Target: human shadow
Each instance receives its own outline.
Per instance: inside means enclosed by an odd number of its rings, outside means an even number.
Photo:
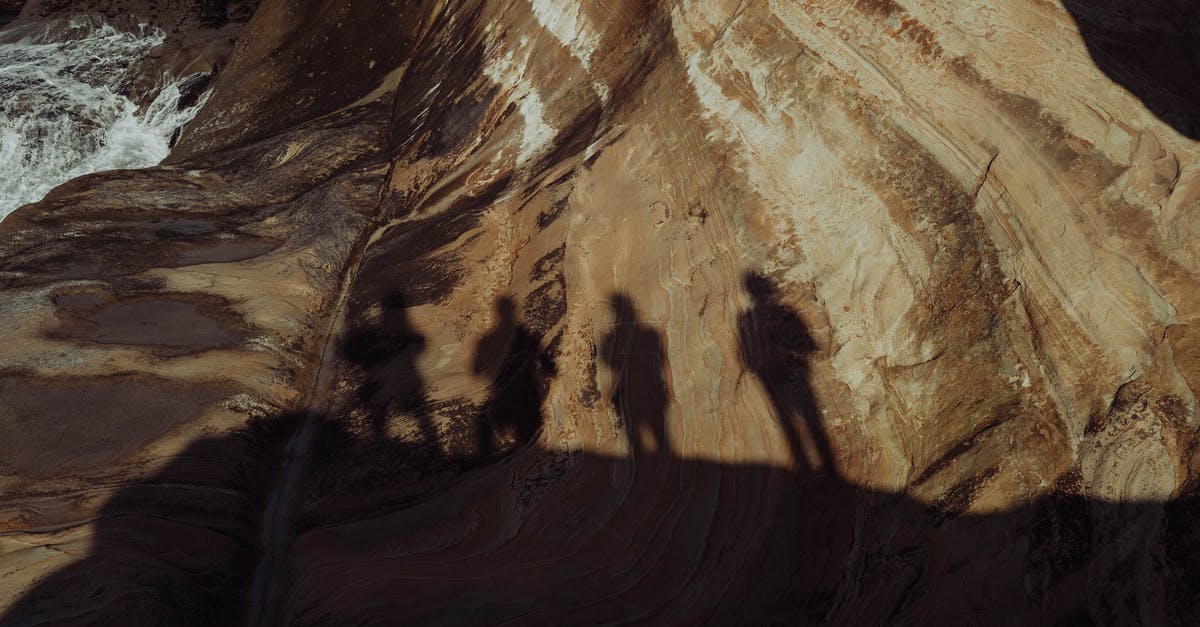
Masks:
[[[668,445],[665,424],[670,367],[661,333],[642,320],[628,295],[612,299],[615,324],[597,355],[613,373],[612,401],[625,421],[634,454],[561,450],[533,439],[502,463],[479,464],[448,482],[432,467],[401,478],[386,460],[411,458],[422,444],[403,441],[384,430],[348,428],[346,415],[313,416],[311,462],[285,517],[283,554],[268,563],[261,545],[268,501],[278,487],[295,419],[286,417],[224,437],[199,440],[152,477],[125,487],[100,509],[88,555],[43,579],[0,613],[2,627],[48,624],[245,625],[254,574],[267,562],[272,582],[262,625],[702,624],[756,625],[1029,624],[1187,624],[1200,609],[1200,501],[1190,483],[1168,501],[1113,502],[1084,496],[1078,467],[1062,475],[1046,493],[988,513],[966,513],[987,473],[947,490],[953,501],[923,502],[905,494],[856,485],[840,474],[733,459],[688,459]],[[803,413],[812,383],[796,389],[813,346],[802,323],[762,278],[750,274],[746,283],[755,305],[740,317],[748,367],[774,376],[775,367],[792,371],[777,390],[781,411]],[[547,365],[534,363],[541,350],[523,342],[515,307],[500,301],[498,325],[484,340],[472,368],[489,373],[486,355],[505,354],[495,372],[495,406],[507,406],[504,380],[517,389],[543,383]],[[381,347],[351,352],[369,364],[395,359],[392,336],[379,333]],[[339,481],[351,467],[371,489],[348,489]],[[511,397],[525,411],[537,394],[528,390]],[[19,541],[21,530],[0,529]]]
[[[1200,4],[1192,0],[1143,0],[1139,2],[1124,0],[1064,0],[1063,5],[1073,17],[1090,54],[1099,69],[1141,101],[1156,116],[1182,134],[1193,139],[1200,139]]]
[[[361,367],[365,373],[365,382],[359,387],[358,396],[369,417],[371,427],[377,440],[387,439],[390,420],[395,413],[405,413],[416,419],[422,440],[432,451],[436,451],[438,438],[429,409],[426,385],[416,365],[416,360],[427,344],[425,338],[413,328],[407,314],[407,301],[403,293],[394,290],[382,299],[378,324],[351,333],[341,342],[341,354],[346,360]]]
[[[831,475],[819,480],[765,464],[688,460],[669,453],[657,459],[679,470],[672,474],[634,472],[640,458],[582,452],[530,493],[524,464],[495,464],[477,470],[470,482],[398,508],[362,502],[353,517],[295,531],[270,624],[352,625],[577,624],[581,623],[856,625],[923,624],[1187,624],[1200,607],[1200,535],[1194,525],[1200,506],[1193,491],[1168,502],[1111,503],[1066,492],[1066,486],[1010,509],[986,514],[952,513],[901,494],[862,488]],[[0,610],[3,627],[50,624],[125,625],[243,625],[252,574],[262,552],[257,543],[264,500],[274,478],[270,450],[239,434],[197,442],[151,478],[123,489],[102,508],[88,555],[41,580],[24,596]],[[535,467],[561,458],[562,453],[533,445],[524,451]],[[505,517],[479,519],[478,512],[502,510]],[[372,437],[340,430],[336,438]]]
[[[488,388],[488,396],[481,408],[478,426],[478,452],[481,459],[487,459],[502,451],[507,452],[533,441],[543,426],[544,420],[542,406],[549,387],[549,381],[556,371],[553,358],[541,348],[540,339],[516,319],[516,303],[508,296],[497,300],[495,307],[498,319],[494,328],[477,343],[472,367],[476,375],[488,373],[496,356],[501,355],[499,366]]]
[[[744,275],[744,286],[752,301],[751,308],[741,313],[737,323],[740,352],[745,367],[756,375],[762,382],[796,463],[810,471],[837,472],[836,461],[810,382],[809,356],[816,350],[816,345],[804,321],[781,301],[779,292],[770,279],[758,273],[750,272]],[[801,428],[807,437],[801,439]]]
[[[666,417],[669,399],[666,381],[667,363],[664,343],[660,332],[639,320],[637,308],[628,295],[618,293],[611,297],[610,306],[614,320],[612,330],[601,340],[600,355],[605,365],[611,370],[615,382],[609,400],[621,417],[633,450],[638,453],[668,453],[671,448],[666,426]]]

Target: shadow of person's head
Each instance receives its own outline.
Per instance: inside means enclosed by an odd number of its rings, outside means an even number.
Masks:
[[[611,297],[609,304],[614,316],[614,323],[618,325],[624,325],[636,323],[638,318],[636,306],[628,295],[621,293],[617,293]]]
[[[778,299],[778,290],[772,281],[764,275],[755,271],[750,271],[745,274],[743,278],[743,284],[746,291],[751,297],[755,303],[761,303],[776,302]]]
[[[495,302],[494,307],[502,327],[505,323],[509,323],[509,327],[516,319],[517,306],[515,300],[509,295],[500,296]]]

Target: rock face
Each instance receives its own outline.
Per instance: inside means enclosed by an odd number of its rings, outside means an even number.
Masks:
[[[1197,9],[1163,1],[1134,19],[1115,3],[705,0],[322,2],[262,1],[214,82],[213,95],[163,167],[80,177],[0,222],[0,606],[4,623],[287,624],[693,623],[984,624],[1186,622],[1200,606],[1196,434],[1200,419],[1200,169],[1194,84],[1183,75],[1200,57],[1184,26]],[[1149,35],[1169,42],[1171,65],[1132,60]]]

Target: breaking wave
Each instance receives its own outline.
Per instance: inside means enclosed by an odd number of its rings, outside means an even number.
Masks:
[[[40,200],[51,188],[80,175],[104,170],[147,167],[158,164],[168,155],[174,133],[198,113],[208,95],[186,98],[182,88],[196,77],[164,78],[143,107],[129,97],[136,81],[131,69],[166,38],[162,31],[142,25],[127,32],[91,18],[76,18],[69,21],[33,27],[13,27],[0,32],[0,219],[23,204]]]

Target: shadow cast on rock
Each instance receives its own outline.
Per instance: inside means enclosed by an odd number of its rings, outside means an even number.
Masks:
[[[394,438],[386,428],[358,428],[339,416],[292,416],[196,443],[153,477],[120,490],[100,511],[88,555],[43,579],[3,611],[3,627],[45,624],[230,625],[267,615],[267,624],[310,625],[415,624],[585,624],[641,622],[656,624],[986,624],[1187,623],[1200,607],[1200,533],[1194,527],[1200,504],[1194,489],[1171,502],[1115,503],[1080,497],[1078,476],[1066,476],[1052,492],[1003,511],[981,514],[853,484],[839,472],[808,380],[806,359],[815,347],[801,318],[786,308],[764,277],[746,276],[753,307],[741,314],[739,328],[746,368],[761,375],[797,461],[793,469],[758,463],[686,458],[668,437],[670,365],[663,336],[625,294],[611,297],[614,323],[597,356],[613,373],[612,409],[623,421],[628,454],[559,449],[537,439],[549,370],[537,340],[518,322],[512,303],[499,302],[497,327],[479,345],[474,363],[480,373],[499,363],[479,427],[492,430],[474,456],[434,455],[423,441]],[[395,390],[421,389],[411,348],[424,345],[396,296],[374,326],[344,343],[342,356],[357,367],[393,364],[389,374],[416,380],[395,383]],[[296,495],[286,516],[267,521],[264,513],[281,476],[298,420],[312,436]],[[263,528],[282,520],[284,539],[266,559]],[[499,430],[530,440],[493,450]],[[256,593],[256,573],[270,579],[267,596]],[[375,390],[370,399],[387,403],[389,394]]]
[[[446,489],[413,503],[359,512],[353,520],[296,529],[278,615],[288,624],[547,624],[616,622],[752,624],[935,624],[970,619],[979,624],[1184,623],[1196,612],[1200,539],[1192,524],[1200,510],[1194,496],[1167,503],[1107,503],[1064,494],[1046,496],[1009,511],[985,515],[958,515],[897,495],[853,486],[836,476],[799,473],[767,465],[731,464],[658,456],[652,466],[644,459],[526,448],[512,463],[481,467]],[[103,509],[90,555],[47,578],[6,610],[0,624],[11,626],[77,621],[87,624],[233,625],[243,622],[249,579],[258,555],[254,494],[210,485],[219,462],[244,450],[243,436],[199,442],[155,478],[123,490]]]
[[[1123,0],[1064,0],[1063,5],[1074,18],[1092,59],[1101,71],[1136,97],[1156,116],[1182,134],[1193,139],[1200,139],[1200,60],[1200,4],[1190,0],[1145,0],[1138,2]]]

